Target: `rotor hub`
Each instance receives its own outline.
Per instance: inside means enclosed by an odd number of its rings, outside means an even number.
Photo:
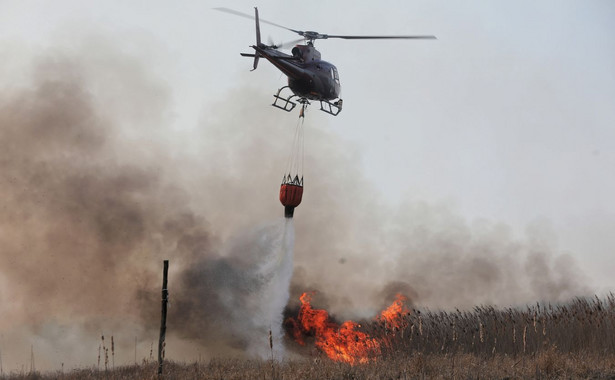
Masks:
[[[306,39],[311,40],[320,39],[324,39],[328,38],[328,36],[324,34],[321,34],[315,31],[304,31],[306,32],[302,32],[302,34]]]

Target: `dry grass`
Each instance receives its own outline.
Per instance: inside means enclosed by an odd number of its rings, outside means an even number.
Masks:
[[[250,360],[220,359],[190,364],[165,362],[164,379],[410,379],[615,379],[615,296],[611,293],[607,298],[577,299],[562,305],[538,304],[518,309],[497,309],[487,306],[477,306],[472,311],[434,312],[426,310],[415,310],[403,316],[404,322],[400,328],[391,329],[381,322],[363,322],[364,331],[386,341],[382,356],[367,364],[354,366],[333,362],[314,350],[302,359],[280,362]],[[143,364],[106,371],[94,369],[79,369],[68,372],[19,374],[5,375],[2,379],[157,379],[157,364]]]
[[[403,316],[403,328],[391,330],[381,323],[370,323],[367,331],[374,336],[385,336],[389,353],[395,356],[398,352],[448,355],[469,354],[486,359],[495,355],[504,355],[514,357],[535,357],[540,354],[552,352],[567,354],[615,355],[615,295],[611,294],[604,299],[594,298],[578,298],[568,303],[559,305],[539,304],[517,309],[496,309],[490,306],[476,306],[473,311],[437,312],[416,310]]]
[[[615,356],[600,357],[577,354],[563,354],[550,350],[534,357],[520,358],[497,354],[487,358],[469,354],[445,355],[437,354],[391,357],[363,365],[351,366],[347,364],[333,362],[322,358],[297,360],[272,364],[267,361],[235,360],[213,360],[208,363],[181,364],[170,362],[166,363],[163,378],[171,380],[178,379],[226,379],[230,380],[249,379],[374,379],[611,379],[615,378]],[[68,380],[85,379],[158,379],[156,364],[120,367],[115,370],[106,372],[93,369],[80,369],[62,373],[30,374],[5,376],[4,379],[64,379]]]

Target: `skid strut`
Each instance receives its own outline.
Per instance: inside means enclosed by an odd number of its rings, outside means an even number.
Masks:
[[[281,88],[274,95],[274,101],[271,105],[290,113],[298,104],[302,105],[299,117],[304,117],[305,113],[305,110],[310,103],[307,98],[298,96],[293,93],[287,96],[281,93],[285,89],[290,89],[288,85]],[[336,116],[341,112],[343,103],[342,99],[332,102],[320,99],[320,110],[331,115]]]
[[[341,98],[337,101],[332,103],[326,100],[320,100],[320,104],[321,106],[320,110],[331,115],[336,116],[341,112],[343,102]]]
[[[290,87],[285,85],[284,87],[280,88],[274,96],[274,102],[271,106],[290,112],[295,108],[297,104],[291,100],[293,98],[297,96],[293,94],[286,97],[280,95],[283,90]]]

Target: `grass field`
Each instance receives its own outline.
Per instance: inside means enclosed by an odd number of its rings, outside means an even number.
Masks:
[[[604,298],[579,298],[565,304],[538,304],[521,308],[498,309],[488,306],[477,306],[471,311],[435,312],[424,310],[406,310],[399,316],[401,324],[393,326],[382,319],[361,322],[361,331],[381,343],[378,351],[373,353],[365,363],[352,365],[348,363],[334,361],[313,344],[318,337],[305,335],[305,346],[296,347],[297,359],[280,361],[219,359],[188,364],[165,361],[164,379],[534,379],[615,379],[615,296],[611,294]],[[3,379],[157,379],[157,365],[151,362],[140,365],[117,368],[113,370],[78,369],[65,372],[4,374]],[[295,343],[289,342],[292,351]]]
[[[567,354],[551,350],[535,355],[526,355],[517,357],[500,354],[484,357],[468,354],[431,354],[425,355],[418,353],[406,356],[388,357],[365,364],[352,366],[346,363],[339,363],[323,358],[312,358],[272,363],[267,361],[218,359],[207,362],[186,364],[166,362],[163,373],[164,379],[339,379],[520,379],[615,379],[615,355]],[[15,374],[5,375],[5,379],[158,379],[156,363],[118,368],[112,371],[98,371],[94,369],[79,369],[62,372]]]

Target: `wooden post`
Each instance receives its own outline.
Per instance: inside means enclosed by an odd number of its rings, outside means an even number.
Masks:
[[[166,328],[167,307],[168,299],[167,279],[168,277],[168,260],[164,260],[163,278],[162,291],[162,300],[161,321],[159,341],[158,350],[158,375],[161,376],[163,368],[163,356],[165,342]]]

